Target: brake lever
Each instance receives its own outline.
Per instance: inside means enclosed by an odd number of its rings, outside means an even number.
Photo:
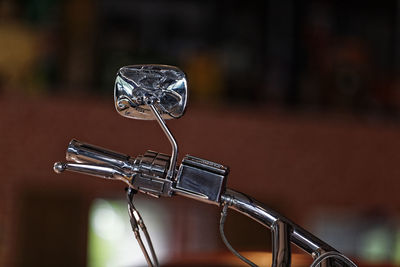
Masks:
[[[173,192],[172,185],[172,181],[161,176],[155,175],[153,174],[159,172],[164,172],[166,168],[160,168],[153,161],[161,162],[158,156],[163,154],[148,151],[142,158],[148,159],[149,156],[152,160],[151,164],[144,161],[140,165],[141,170],[137,172],[128,171],[123,170],[115,166],[107,165],[101,165],[81,163],[67,163],[57,162],[54,164],[53,169],[56,173],[61,173],[65,170],[84,174],[113,180],[118,180],[126,183],[129,187],[154,197],[167,196],[172,196]],[[154,157],[150,157],[149,154],[154,154]]]
[[[130,186],[134,175],[130,173],[129,174],[115,167],[103,165],[86,164],[80,163],[68,163],[56,162],[53,167],[53,169],[56,173],[60,173],[66,171],[64,170],[95,176],[107,179],[118,180],[124,182]]]

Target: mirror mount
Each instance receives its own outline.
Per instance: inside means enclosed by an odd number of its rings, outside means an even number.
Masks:
[[[171,156],[168,170],[167,175],[167,179],[168,179],[172,180],[174,176],[176,170],[175,169],[177,159],[178,151],[178,146],[176,141],[166,124],[154,105],[155,104],[150,104],[149,106],[154,116],[162,129],[170,142],[172,147],[172,152]]]
[[[187,83],[185,74],[179,69],[173,66],[161,65],[133,65],[120,68],[117,74],[114,89],[114,97],[115,107],[118,113],[125,117],[143,120],[156,120],[166,135],[172,146],[172,153],[169,168],[167,174],[167,179],[173,179],[176,171],[176,164],[178,152],[178,147],[175,139],[165,123],[165,119],[175,119],[181,117],[185,111],[187,100]]]

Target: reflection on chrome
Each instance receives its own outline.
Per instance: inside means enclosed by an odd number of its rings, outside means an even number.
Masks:
[[[121,180],[127,184],[130,188],[127,193],[131,218],[131,223],[138,241],[141,246],[149,266],[158,266],[149,237],[140,216],[133,205],[133,195],[138,191],[155,197],[180,195],[218,206],[223,206],[220,229],[223,230],[223,219],[229,207],[230,208],[244,214],[268,228],[272,231],[272,266],[282,267],[291,265],[291,254],[290,243],[293,243],[315,258],[312,266],[319,264],[324,267],[343,266],[357,266],[352,262],[332,247],[270,208],[247,195],[226,187],[229,168],[218,163],[188,155],[184,157],[179,167],[176,163],[178,148],[177,143],[165,123],[164,119],[181,117],[186,107],[187,95],[186,78],[182,71],[174,67],[162,65],[123,66],[118,72],[114,90],[115,106],[120,115],[131,118],[148,120],[156,119],[173,147],[171,156],[152,151],[148,151],[135,158],[99,147],[73,140],[68,147],[66,158],[73,163],[55,163],[54,170],[58,173],[68,170],[109,179]],[[225,243],[232,252],[251,266],[256,266],[235,251],[229,244],[222,231],[220,231]],[[140,228],[144,231],[151,254],[144,246],[139,233]],[[153,255],[153,261],[149,255]]]

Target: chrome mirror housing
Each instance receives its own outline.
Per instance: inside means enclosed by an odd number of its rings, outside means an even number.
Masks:
[[[144,120],[156,120],[150,106],[154,107],[163,119],[167,119],[178,118],[182,116],[185,110],[187,101],[187,82],[185,74],[177,67],[165,65],[130,65],[119,69],[115,83],[114,90],[114,100],[116,109],[119,114],[125,117]]]

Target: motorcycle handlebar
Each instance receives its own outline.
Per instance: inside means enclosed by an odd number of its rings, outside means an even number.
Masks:
[[[72,139],[69,144],[66,153],[66,160],[78,163],[87,163],[113,166],[125,171],[136,172],[137,168],[135,165],[134,160],[132,160],[130,156],[100,147],[78,141],[79,140]]]
[[[168,167],[169,160],[169,156],[153,151],[148,151],[143,155],[141,155],[136,158],[132,158],[128,155],[123,154],[100,147],[78,141],[74,139],[68,145],[66,153],[66,159],[71,162],[63,163],[59,162],[55,163],[53,169],[57,174],[65,170],[82,173],[103,178],[119,180],[125,182],[128,186],[145,193],[155,196],[165,195],[172,196],[172,187],[171,180],[165,179],[166,171]]]
[[[186,156],[182,163],[177,176],[174,180],[166,179],[166,171],[168,167],[169,157],[163,154],[151,151],[147,151],[144,155],[134,159],[129,156],[99,147],[73,140],[69,143],[66,155],[66,159],[77,163],[62,163],[58,162],[54,164],[54,171],[58,173],[67,170],[109,179],[121,180],[136,190],[158,197],[176,194],[219,205],[227,205],[231,208],[246,215],[270,229],[273,235],[273,255],[282,255],[284,262],[290,262],[290,241],[315,257],[320,256],[328,252],[340,253],[333,248],[299,226],[249,196],[231,189],[227,189],[225,184],[228,171],[224,166],[190,156]],[[329,259],[328,266],[342,266],[341,264],[335,265],[335,259]],[[210,186],[203,185],[211,182]],[[218,188],[216,192],[213,187]]]

